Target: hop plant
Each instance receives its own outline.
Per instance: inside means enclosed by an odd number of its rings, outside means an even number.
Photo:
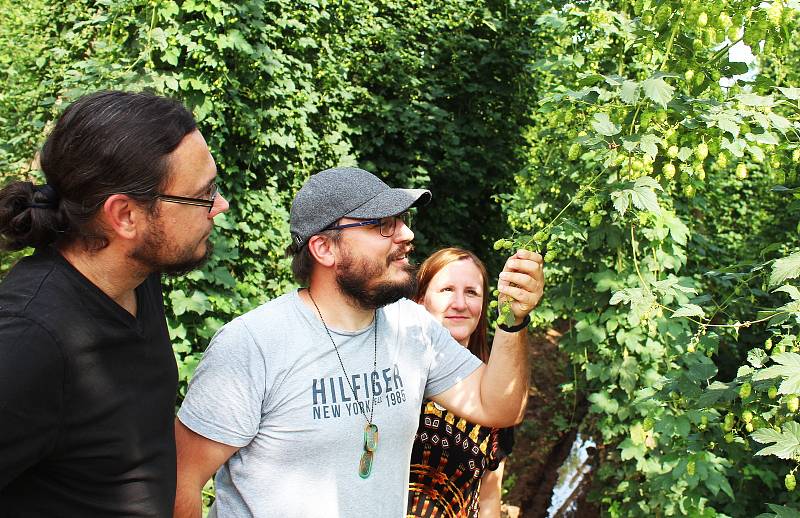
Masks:
[[[512,248],[514,244],[512,240],[506,239],[498,239],[494,244],[493,246],[494,250],[497,250],[512,249]]]
[[[786,401],[786,406],[789,411],[793,413],[796,413],[800,407],[800,398],[796,395],[793,394],[788,397]]]
[[[515,318],[510,303],[507,301],[501,304],[498,318],[497,323],[499,325],[513,326],[515,322]]]
[[[695,156],[700,160],[704,160],[708,156],[709,150],[708,146],[705,142],[700,142],[696,147],[694,151]]]
[[[751,383],[747,382],[746,382],[741,385],[741,386],[739,390],[739,395],[742,399],[746,399],[750,396],[752,391],[752,387]]]
[[[724,431],[729,432],[733,429],[735,422],[735,415],[732,413],[728,413],[724,418],[723,424],[722,427]]]

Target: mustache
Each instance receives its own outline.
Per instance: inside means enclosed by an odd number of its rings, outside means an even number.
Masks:
[[[387,257],[386,264],[388,266],[394,261],[404,256],[409,256],[415,249],[413,245],[408,245],[404,246],[400,246],[397,250],[393,252]]]

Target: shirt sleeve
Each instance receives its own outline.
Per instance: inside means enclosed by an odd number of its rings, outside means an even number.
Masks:
[[[497,428],[492,429],[490,436],[490,450],[487,456],[487,464],[486,469],[493,471],[497,470],[500,464],[510,455],[514,442],[514,427],[497,429]]]
[[[471,374],[483,363],[465,347],[452,338],[449,331],[431,317],[426,310],[422,309],[428,319],[429,333],[431,340],[429,352],[430,356],[429,369],[429,374],[425,389],[425,398],[430,398],[447,390]]]
[[[258,434],[261,418],[261,411],[266,392],[265,361],[251,334],[242,320],[237,319],[223,327],[212,340],[190,381],[186,396],[178,414],[180,421],[193,431],[209,439],[236,447],[246,446]]]
[[[52,336],[38,324],[26,318],[2,316],[0,320],[0,489],[5,486],[50,454],[56,446],[62,410],[65,367],[61,350]]]

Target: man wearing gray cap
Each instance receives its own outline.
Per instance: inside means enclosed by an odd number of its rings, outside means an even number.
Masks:
[[[415,289],[414,268],[408,262],[413,237],[406,211],[430,202],[429,190],[392,189],[372,174],[357,168],[335,168],[313,175],[295,196],[290,217],[292,268],[301,288],[271,301],[225,325],[214,337],[192,380],[175,426],[178,451],[178,484],[175,517],[200,518],[201,489],[214,472],[217,496],[210,517],[299,517],[348,516],[401,517],[405,514],[409,460],[422,399],[429,398],[468,420],[487,426],[507,426],[517,423],[523,415],[528,387],[525,330],[530,312],[541,298],[543,283],[541,256],[520,250],[507,261],[498,283],[501,298],[510,300],[517,325],[498,329],[488,365],[482,364],[421,306],[409,300]]]

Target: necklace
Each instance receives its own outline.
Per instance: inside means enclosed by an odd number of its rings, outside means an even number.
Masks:
[[[359,476],[364,479],[370,476],[373,464],[374,456],[378,443],[378,428],[373,422],[374,409],[375,405],[374,398],[372,398],[370,409],[370,415],[368,419],[362,410],[362,415],[366,421],[366,425],[364,429],[364,435],[363,452],[360,459],[359,466]],[[357,395],[353,388],[350,378],[346,370],[336,344],[332,337],[329,329],[322,316],[320,309],[314,299],[309,288],[308,293],[309,297],[317,311],[324,328],[333,346],[339,361],[346,380],[357,403],[359,403]],[[377,374],[377,311],[375,311],[373,319],[374,350],[373,363],[373,374]]]

